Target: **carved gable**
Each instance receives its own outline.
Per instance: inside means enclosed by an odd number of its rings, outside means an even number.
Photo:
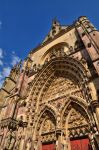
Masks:
[[[45,133],[53,131],[55,129],[55,125],[53,123],[50,119],[46,119],[42,125],[42,134]]]
[[[82,126],[84,126],[88,124],[86,120],[81,114],[82,113],[80,113],[74,109],[72,109],[71,113],[68,124],[68,127],[71,128]]]

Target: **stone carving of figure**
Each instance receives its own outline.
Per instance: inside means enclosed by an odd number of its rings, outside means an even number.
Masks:
[[[21,136],[18,136],[18,137],[15,144],[15,150],[19,150],[21,140]]]
[[[58,114],[57,121],[57,127],[60,127],[60,116]]]
[[[48,59],[47,57],[44,63],[46,65],[48,63]]]
[[[19,127],[18,130],[17,134],[18,132],[17,136],[18,135],[16,138],[16,142],[14,148],[15,150],[19,150],[20,148],[21,142],[24,135],[24,129],[21,127]]]
[[[71,45],[69,48],[70,52],[73,52],[73,47]]]
[[[11,131],[13,130],[11,128],[10,130],[7,134],[5,140],[6,142],[5,143],[4,150],[13,150],[14,144],[15,144],[16,136],[15,131]]]
[[[62,142],[58,140],[56,142],[56,150],[64,150],[64,146]]]
[[[31,150],[31,143],[28,142],[26,146],[26,150]]]
[[[56,150],[58,150],[58,139],[56,142]]]
[[[95,147],[94,134],[93,135],[92,130],[89,135],[90,140],[93,150],[97,149]]]
[[[48,132],[53,129],[54,129],[54,124],[50,121],[52,120],[46,120],[43,125],[43,127],[42,131],[44,132]]]
[[[31,138],[28,138],[26,146],[26,150],[34,150],[33,142]]]
[[[33,70],[36,71],[37,71],[37,67],[35,63],[33,66]]]

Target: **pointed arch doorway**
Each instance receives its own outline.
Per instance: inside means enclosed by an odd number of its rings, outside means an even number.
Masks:
[[[91,150],[91,148],[89,144],[89,139],[86,137],[81,138],[83,139],[76,139],[71,141],[71,150]]]
[[[62,58],[54,59],[50,62],[43,69],[41,77],[37,80],[38,84],[36,83],[34,91],[33,91],[35,95],[35,103],[37,102],[37,112],[41,113],[41,112],[40,108],[44,106],[42,105],[47,103],[56,108],[60,114],[60,119],[61,117],[62,109],[66,108],[65,107],[64,103],[66,102],[67,103],[71,101],[69,97],[73,96],[79,98],[81,103],[82,101],[87,104],[87,100],[88,102],[89,95],[86,89],[85,80],[87,79],[86,74],[86,72],[81,64],[77,61],[71,58],[65,57],[67,58]],[[64,118],[66,122],[67,118],[66,118],[70,111],[69,121],[73,120],[71,118],[72,114],[75,114],[76,118],[76,119],[72,121],[74,123],[71,123],[73,127],[70,127],[70,123],[69,122],[69,127],[67,122],[66,126],[70,132],[69,135],[70,142],[70,146],[71,146],[69,150],[72,150],[73,146],[74,148],[73,143],[77,144],[76,140],[80,140],[79,143],[83,143],[85,141],[81,139],[83,139],[87,140],[86,144],[88,145],[89,140],[88,139],[88,134],[83,133],[85,129],[86,132],[89,125],[88,120],[88,116],[86,115],[86,111],[81,109],[83,106],[79,108],[77,104],[72,102],[69,106],[71,109],[68,108],[64,113],[65,115],[63,120],[64,122]],[[61,127],[61,121],[60,123],[54,123],[58,119],[54,117],[52,117],[53,115],[49,109],[44,112],[44,114],[46,115],[42,115],[40,119],[38,116],[38,124],[40,125],[35,126],[34,135],[34,137],[38,139],[38,135],[42,136],[42,146],[44,150],[55,149],[54,146],[52,148],[52,144],[55,145],[56,137],[54,128],[51,129],[51,131],[47,129],[49,128],[44,129],[45,126],[46,128],[46,123],[47,123],[49,127],[49,123],[53,128],[53,124],[57,126],[57,129],[60,128],[60,134],[65,127]],[[84,125],[80,126],[80,124],[75,125],[77,121],[81,116]],[[48,140],[51,136],[52,140]],[[78,129],[80,129],[80,134],[78,130]],[[67,133],[64,137],[66,138]],[[54,122],[53,121],[54,119],[51,118],[55,118]],[[43,131],[38,133],[38,131]],[[48,138],[46,140],[45,136],[46,137]],[[40,82],[41,80],[41,84],[39,84]],[[83,112],[85,112],[85,116],[84,114]],[[48,118],[45,117],[48,116]],[[36,88],[36,93],[35,91]],[[54,134],[54,139],[53,137]],[[87,150],[89,149],[84,149]]]
[[[65,139],[64,150],[66,149],[67,150],[92,150],[92,148],[90,146],[89,136],[90,130],[90,123],[89,123],[90,121],[86,113],[82,107],[81,107],[77,104],[73,102],[71,102],[66,108],[65,112],[64,110],[63,121],[63,128],[65,132],[64,133]]]
[[[41,112],[39,117],[37,125],[36,136],[38,140],[37,146],[39,147],[36,149],[43,150],[55,150],[55,144],[56,140],[55,136],[56,138],[55,134],[56,122],[56,118],[54,110],[53,110],[49,107],[46,106]]]

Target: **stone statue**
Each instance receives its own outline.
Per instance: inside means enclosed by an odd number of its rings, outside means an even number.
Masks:
[[[21,140],[21,136],[19,136],[16,141],[15,146],[15,150],[19,150]]]
[[[57,127],[60,127],[60,116],[58,114],[57,119]]]
[[[96,150],[95,146],[94,135],[92,131],[91,131],[89,135],[89,140],[90,138],[91,145],[93,149],[94,150]]]
[[[58,140],[56,142],[56,149],[54,150],[64,150],[64,146],[62,142]]]
[[[31,150],[31,143],[28,142],[26,146],[26,150]]]
[[[33,66],[33,70],[36,71],[37,71],[37,67],[35,63]]]
[[[34,150],[34,147],[32,142],[33,142],[31,138],[28,138],[26,146],[26,150]]]
[[[13,130],[11,128],[9,132],[8,130],[8,132],[5,139],[7,139],[4,141],[6,141],[4,146],[4,150],[13,150],[13,149],[16,139],[15,131],[11,131]]]

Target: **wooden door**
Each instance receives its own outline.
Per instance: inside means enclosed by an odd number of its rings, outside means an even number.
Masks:
[[[42,145],[42,150],[55,150],[55,144],[45,144],[47,145]]]
[[[89,147],[89,139],[85,138],[87,139],[83,139],[73,140],[71,142],[71,150],[90,150]]]

